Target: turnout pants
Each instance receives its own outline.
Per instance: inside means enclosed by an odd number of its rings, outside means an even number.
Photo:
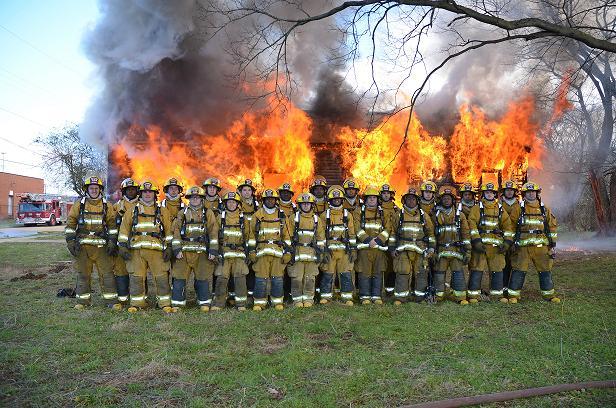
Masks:
[[[539,281],[541,293],[544,298],[548,300],[555,297],[555,291],[551,273],[553,265],[553,260],[549,254],[549,248],[546,246],[526,246],[520,248],[512,254],[512,271],[507,285],[509,298],[520,298],[526,274],[528,272],[531,261],[539,275]]]
[[[443,300],[445,296],[445,285],[446,273],[449,269],[451,272],[451,280],[450,284],[453,299],[457,301],[466,300],[466,284],[463,271],[464,265],[462,261],[456,257],[440,257],[436,262],[434,272],[434,284],[436,291],[437,300]]]
[[[170,306],[171,302],[169,279],[170,262],[164,262],[161,250],[145,249],[133,249],[131,252],[132,256],[126,265],[129,273],[131,277],[130,282],[130,305],[136,307],[142,308],[147,306],[146,297],[146,288],[147,272],[149,270],[153,278],[156,292],[157,306],[160,307]]]
[[[228,296],[228,284],[230,279],[233,278],[234,288],[234,293],[235,305],[238,307],[245,307],[247,300],[247,288],[246,277],[249,270],[244,258],[227,258],[215,268],[215,274],[216,278],[215,299],[214,305],[221,308],[225,307]]]
[[[76,297],[79,304],[90,305],[92,291],[91,282],[94,266],[96,266],[99,283],[104,302],[109,305],[117,303],[118,295],[116,285],[112,270],[112,259],[107,255],[105,247],[100,247],[92,245],[82,245],[79,253],[77,257],[77,274]]]
[[[129,275],[128,271],[126,267],[126,261],[120,256],[115,256],[112,258],[113,264],[113,271],[117,288],[118,297],[118,301],[124,304],[128,303],[129,297]]]
[[[360,300],[381,300],[382,294],[383,274],[387,266],[387,258],[385,252],[376,248],[370,248],[368,249],[362,249],[358,251],[358,258],[356,266],[359,273],[359,290]]]
[[[171,270],[173,284],[171,302],[172,306],[186,306],[186,284],[191,275],[194,274],[194,287],[198,306],[208,306],[211,302],[211,296],[213,275],[215,264],[208,259],[208,254],[204,252],[195,252],[185,251],[182,258],[175,261]]]
[[[315,286],[315,281],[318,274],[318,266],[316,262],[308,261],[296,261],[293,265],[289,265],[287,272],[291,280],[291,294],[293,302],[296,305],[303,303],[314,304]]]
[[[333,299],[333,288],[337,276],[340,285],[341,298],[344,301],[352,300],[353,296],[354,288],[353,276],[354,272],[354,266],[349,260],[349,256],[345,250],[332,250],[330,261],[321,265],[322,273],[320,285],[320,294],[321,298],[329,300]]]
[[[473,251],[469,267],[470,271],[468,283],[468,289],[467,294],[469,298],[479,299],[481,294],[481,284],[483,275],[486,271],[490,273],[490,296],[502,297],[504,287],[503,270],[505,266],[505,255],[498,252],[498,247],[490,245],[486,245],[486,252],[482,253]]]
[[[257,259],[253,266],[255,273],[255,280],[253,298],[254,296],[254,305],[263,307],[267,304],[268,292],[268,285],[270,290],[269,295],[272,305],[282,304],[284,296],[283,278],[286,265],[283,263],[281,258],[270,255],[263,255]]]
[[[428,281],[428,272],[424,266],[424,256],[414,251],[402,251],[397,257],[393,258],[393,268],[396,275],[394,295],[395,299],[402,302],[407,302],[411,294],[410,287],[413,276],[415,276],[415,286],[413,294],[417,297],[423,298],[425,294]]]

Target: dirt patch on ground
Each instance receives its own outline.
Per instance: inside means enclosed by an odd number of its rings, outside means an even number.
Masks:
[[[47,274],[43,273],[39,274],[31,273],[33,272],[28,272],[28,273],[15,277],[11,278],[9,282],[14,282],[24,280],[38,280],[43,279],[47,277]]]
[[[72,267],[72,263],[69,261],[67,262],[58,262],[46,267],[32,268],[31,267],[23,268],[12,266],[6,266],[0,267],[0,277],[8,279],[11,282],[16,282],[26,280],[39,280],[48,277],[48,275],[62,273],[69,271]]]
[[[289,342],[287,338],[281,335],[275,334],[265,338],[261,339],[259,348],[262,353],[268,355],[274,354],[287,346]]]

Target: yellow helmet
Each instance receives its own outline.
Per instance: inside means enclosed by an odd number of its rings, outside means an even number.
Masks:
[[[364,191],[364,197],[373,196],[379,197],[380,196],[380,192],[377,186],[372,185],[368,185]]]
[[[343,183],[343,188],[346,189],[353,189],[358,190],[360,189],[358,184],[356,180],[354,178],[350,177],[346,179],[345,179]]]
[[[104,184],[103,179],[97,176],[91,176],[86,178],[85,179],[83,185],[84,190],[87,190],[88,186],[91,185],[98,185],[102,191],[103,188],[104,190]]]
[[[250,179],[245,179],[243,183],[241,183],[237,186],[237,190],[239,191],[244,187],[246,186],[251,188],[253,192],[253,194],[256,190],[256,189],[253,184],[253,181]]]
[[[279,194],[282,191],[288,191],[292,193],[290,194],[294,194],[294,191],[293,191],[290,183],[288,182],[284,182],[278,189]]]
[[[470,182],[466,182],[460,187],[459,192],[460,196],[461,195],[465,192],[469,192],[474,194],[476,193],[475,189],[471,183]]]
[[[211,178],[207,178],[203,183],[202,186],[204,189],[208,187],[206,186],[213,186],[217,188],[217,191],[221,192],[222,187],[220,182],[221,181],[214,177],[209,177]]]
[[[297,199],[297,203],[299,204],[304,203],[308,203],[313,204],[316,202],[315,198],[312,194],[308,192],[303,192]]]
[[[273,189],[269,188],[265,190],[264,190],[262,194],[262,199],[271,198],[279,199],[279,195],[277,191]]]
[[[512,180],[506,180],[502,183],[501,190],[502,191],[506,189],[512,189],[517,192],[518,190],[517,183]]]
[[[441,197],[445,195],[451,195],[453,199],[454,198],[456,197],[456,189],[454,186],[450,185],[445,185],[441,186],[438,192],[439,196]]]
[[[166,193],[169,187],[172,186],[176,186],[178,187],[180,192],[184,191],[183,190],[183,186],[180,183],[177,178],[173,178],[173,177],[166,181],[163,187],[163,192],[165,192]]]
[[[344,193],[343,189],[338,186],[334,185],[328,191],[328,192],[327,196],[328,200],[339,198],[341,199],[344,197]]]
[[[383,184],[381,187],[380,193],[386,192],[390,192],[393,195],[395,195],[395,191],[393,188],[393,187],[388,184]]]
[[[422,183],[420,187],[420,191],[431,191],[435,193],[437,192],[437,187],[435,183],[431,181],[426,181]]]
[[[225,202],[228,200],[232,200],[238,202],[236,203],[240,203],[241,202],[240,197],[238,193],[233,191],[227,191],[229,192],[225,192],[222,196],[222,201]]]
[[[539,185],[533,182],[528,182],[523,185],[521,190],[522,192],[533,191],[541,192],[541,189]]]
[[[327,182],[324,176],[317,175],[312,183],[310,187],[310,192],[312,193],[314,188],[318,186],[321,186],[327,189]]]
[[[158,194],[159,192],[159,188],[150,180],[145,179],[141,184],[139,188],[140,193],[141,192],[146,191],[152,191]]]
[[[409,186],[406,192],[402,197],[403,200],[406,196],[410,195],[415,195],[418,199],[420,195],[421,194],[419,189],[417,186],[413,185]]]
[[[496,193],[498,190],[497,186],[493,182],[490,182],[482,184],[481,189],[482,192],[487,191],[492,191]]]
[[[202,187],[196,186],[192,186],[186,191],[185,196],[186,198],[190,198],[191,196],[196,195],[201,197],[205,197],[206,196],[206,192],[205,191]]]

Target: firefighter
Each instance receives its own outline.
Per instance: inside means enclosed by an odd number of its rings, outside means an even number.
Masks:
[[[118,295],[114,278],[112,261],[117,252],[117,228],[115,222],[115,213],[113,207],[109,205],[103,195],[104,185],[101,177],[93,176],[85,179],[83,186],[85,194],[80,200],[73,205],[68,215],[65,230],[65,236],[69,252],[77,261],[77,275],[76,296],[77,300],[76,309],[82,310],[87,306],[91,305],[91,277],[94,265],[96,265],[99,282],[103,299],[108,306],[120,311],[122,307],[118,300]]]
[[[168,213],[163,213],[157,199],[159,188],[150,180],[146,180],[141,183],[139,191],[140,199],[130,212],[124,213],[118,237],[118,242],[120,254],[126,262],[127,269],[130,276],[130,303],[129,312],[133,313],[147,306],[146,295],[146,277],[149,270],[153,278],[156,290],[157,306],[167,313],[172,313],[169,279],[169,274],[172,252],[165,249],[171,245],[171,240],[167,241],[166,236],[172,236],[172,226]]]
[[[210,177],[203,182],[202,186],[205,191],[206,195],[204,202],[204,206],[214,212],[214,215],[218,216],[222,207],[222,201],[219,195],[222,189],[221,185],[220,180],[214,177]]]
[[[420,186],[421,196],[419,205],[424,212],[425,213],[432,217],[434,213],[436,205],[436,199],[437,187],[435,183],[431,181],[424,181]]]
[[[395,190],[388,184],[382,184],[380,192],[380,204],[385,217],[389,219],[390,225],[394,225],[393,220],[399,210],[398,206],[394,203]],[[395,274],[393,268],[393,259],[390,251],[388,251],[386,255],[387,259],[387,268],[384,274],[385,291],[387,295],[393,294],[395,285]],[[392,246],[392,241],[394,238],[392,233],[389,238],[389,246]]]
[[[160,204],[161,211],[168,212],[169,218],[171,222],[174,222],[180,210],[184,209],[185,205],[182,199],[183,188],[176,178],[170,178],[164,183],[163,190],[165,197]]]
[[[468,304],[466,297],[466,285],[463,268],[470,260],[469,254],[471,247],[468,223],[466,218],[461,210],[455,206],[455,199],[456,195],[455,186],[445,185],[439,189],[439,205],[436,209],[433,216],[437,246],[436,247],[436,262],[434,266],[434,285],[436,289],[436,297],[439,301],[444,299],[446,275],[447,270],[451,271],[451,285],[453,299],[462,305]]]
[[[382,304],[382,284],[383,274],[387,266],[387,259],[386,255],[391,228],[390,219],[386,218],[383,211],[378,202],[380,194],[379,190],[376,186],[368,185],[364,192],[364,202],[358,216],[354,220],[357,230],[356,236],[357,242],[358,256],[356,267],[359,274],[359,282],[360,299],[362,304]]]
[[[490,272],[490,295],[499,297],[501,302],[508,303],[503,291],[504,286],[503,275],[503,269],[505,265],[505,254],[513,243],[513,231],[509,216],[497,199],[497,189],[494,183],[490,182],[481,186],[482,196],[478,204],[473,207],[468,217],[468,222],[471,236],[472,254],[469,267],[470,271],[467,294],[470,303],[476,303],[480,300],[482,276],[486,272]]]
[[[356,240],[354,218],[351,210],[344,208],[345,193],[342,189],[335,187],[328,192],[328,208],[320,217],[320,222],[324,228],[326,243],[326,249],[321,263],[322,277],[320,283],[320,304],[326,304],[332,300],[333,286],[337,276],[340,286],[340,292],[341,300],[348,306],[353,306],[354,278],[354,264],[357,259]]]
[[[284,182],[278,189],[278,193],[280,198],[280,202],[279,206],[284,212],[287,218],[290,219],[294,216],[297,211],[297,206],[293,201],[294,191],[293,191],[290,183]]]
[[[462,211],[467,218],[467,220],[472,208],[476,203],[476,196],[475,198],[476,193],[471,183],[467,182],[461,186],[459,191],[460,197],[460,201],[458,204],[459,209]]]
[[[240,209],[244,216],[246,225],[250,228],[253,216],[260,207],[260,203],[255,196],[256,189],[251,179],[245,179],[242,183],[237,186],[237,192],[239,193],[241,202]],[[249,273],[247,276],[247,286],[248,294],[252,297],[255,281],[255,272],[251,264],[249,268]],[[249,242],[248,246],[255,246],[255,242]],[[252,239],[252,234],[249,230],[248,235],[249,239]]]
[[[501,194],[500,201],[505,212],[511,217],[512,213],[516,207],[519,211],[520,205],[518,199],[518,188],[516,183],[512,180],[505,180],[501,187]],[[511,250],[514,248],[511,248],[505,255],[505,267],[503,271],[504,291],[505,295],[507,292],[507,284],[508,284],[511,272]],[[514,221],[512,220],[513,227],[515,227]]]
[[[327,206],[327,199],[326,195],[327,191],[327,182],[324,176],[317,175],[313,181],[310,187],[310,193],[314,194],[315,200],[315,213],[320,216],[320,214],[324,212]]]
[[[556,296],[551,274],[557,237],[557,221],[549,208],[545,206],[540,197],[541,188],[536,183],[528,182],[523,185],[522,190],[523,199],[519,208],[514,208],[510,218],[515,227],[514,242],[514,247],[512,255],[512,269],[508,285],[508,303],[517,303],[521,296],[521,292],[530,261],[538,272],[540,288],[543,298],[557,304],[561,300]]]
[[[276,310],[283,310],[283,299],[284,295],[283,280],[285,266],[291,261],[291,240],[286,217],[284,213],[278,206],[279,197],[277,191],[272,189],[267,189],[262,193],[263,206],[253,215],[250,226],[250,243],[256,245],[249,247],[250,257],[255,272],[254,301],[253,311],[261,311],[267,303],[267,288],[270,287],[270,301]]]
[[[193,186],[184,194],[189,203],[179,213],[173,225],[173,239],[172,243],[173,253],[176,260],[172,266],[172,291],[171,302],[174,313],[178,308],[186,306],[186,284],[191,274],[194,274],[194,287],[198,305],[201,311],[206,312],[210,311],[213,274],[218,254],[218,223],[213,211],[205,207],[206,193],[202,187]]]
[[[246,311],[247,289],[246,277],[249,271],[247,264],[248,225],[244,215],[240,208],[241,200],[238,192],[227,192],[222,195],[223,208],[218,217],[219,230],[218,235],[218,242],[220,250],[220,260],[215,271],[216,277],[216,290],[215,303],[211,310],[219,310],[225,306],[228,296],[228,281],[233,277],[234,289],[234,304],[239,311]]]
[[[296,307],[312,307],[314,303],[316,277],[318,273],[318,266],[325,248],[325,238],[324,227],[319,218],[314,212],[315,198],[311,193],[305,192],[298,197],[297,204],[300,210],[288,218],[288,225],[290,229],[291,245],[293,252],[291,260],[287,269],[288,274],[291,279],[291,294],[293,302]]]
[[[392,233],[390,237],[390,249],[393,259],[393,267],[395,275],[394,305],[400,305],[410,299],[410,284],[414,274],[415,278],[415,287],[413,293],[416,300],[420,301],[424,299],[428,282],[428,268],[427,261],[434,256],[436,243],[433,223],[429,215],[424,212],[419,206],[420,194],[419,189],[415,186],[410,186],[407,191],[402,197],[402,207],[400,211],[395,213],[392,225]]]
[[[124,213],[132,211],[138,200],[139,186],[132,178],[125,178],[121,184],[121,189],[122,197],[114,206],[116,226],[116,230],[119,230]],[[115,256],[113,260],[114,264],[113,268],[118,294],[118,301],[123,305],[127,304],[129,299],[129,277],[124,259],[120,256]]]
[[[359,196],[359,192],[360,190],[359,185],[353,177],[345,179],[343,183],[344,195],[344,203],[343,201],[344,208],[352,212],[360,209],[362,204],[363,204],[361,199]]]

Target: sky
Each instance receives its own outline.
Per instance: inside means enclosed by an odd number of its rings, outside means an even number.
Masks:
[[[81,41],[84,31],[95,22],[98,16],[96,0],[1,0],[0,8],[0,169],[11,173],[44,178],[45,174],[40,167],[40,148],[32,142],[36,137],[44,135],[52,129],[62,127],[69,122],[80,122],[96,89],[94,66],[82,52]],[[46,181],[46,191],[58,193],[59,187]]]

